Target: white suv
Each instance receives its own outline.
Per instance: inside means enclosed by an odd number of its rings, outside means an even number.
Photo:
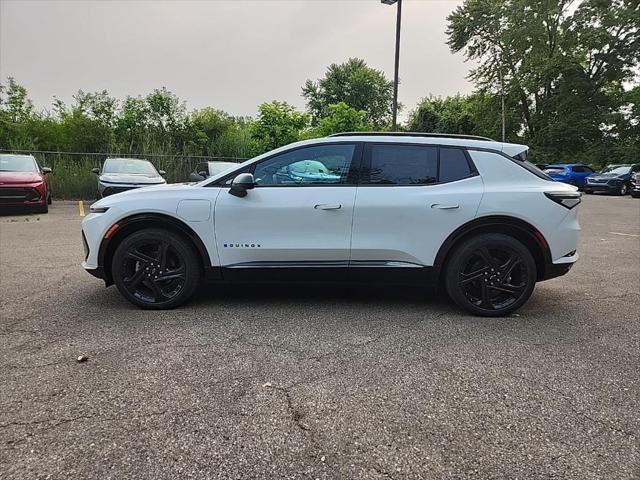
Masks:
[[[555,182],[525,160],[527,146],[495,142],[479,137],[426,134],[366,134],[341,135],[295,143],[261,155],[198,184],[148,187],[110,196],[93,204],[82,225],[85,254],[84,269],[118,288],[129,301],[143,308],[165,309],[180,305],[190,297],[202,279],[228,282],[315,281],[443,284],[451,298],[461,307],[480,316],[499,316],[516,310],[530,297],[536,282],[565,274],[578,258],[576,250],[579,228],[576,208],[581,199],[576,187]]]

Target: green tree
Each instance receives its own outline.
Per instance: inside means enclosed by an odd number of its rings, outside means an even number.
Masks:
[[[409,130],[413,131],[442,133],[463,134],[473,134],[475,129],[475,124],[471,109],[471,103],[467,97],[456,95],[456,96],[443,98],[437,97],[429,97],[425,98],[420,102],[415,110],[410,113],[408,125]]]
[[[115,134],[117,141],[119,151],[129,153],[143,152],[149,127],[149,120],[148,107],[144,99],[140,97],[127,97],[124,101],[115,121]]]
[[[311,116],[313,126],[318,125],[321,119],[329,114],[329,106],[342,102],[356,110],[366,112],[363,120],[379,128],[384,127],[390,123],[392,111],[393,83],[386,78],[383,72],[367,66],[364,60],[351,57],[347,62],[340,64],[333,64],[329,66],[324,77],[314,82],[308,79],[302,89],[302,94],[307,102],[307,109]]]
[[[318,126],[310,130],[305,136],[309,138],[321,137],[343,132],[370,131],[374,129],[373,125],[366,121],[367,113],[363,110],[357,110],[349,106],[343,102],[328,106],[326,116],[320,119]]]
[[[282,146],[300,139],[301,132],[308,127],[309,122],[309,118],[307,114],[296,111],[294,107],[286,102],[274,101],[270,103],[264,103],[259,106],[259,113],[257,119],[251,126],[251,130],[253,138],[258,141],[262,149],[266,151]]]
[[[471,77],[479,88],[494,93],[504,89],[510,104],[517,108],[520,126],[516,128],[540,155],[565,158],[579,156],[596,145],[610,140],[610,121],[615,114],[630,107],[624,101],[624,84],[634,80],[634,69],[638,66],[640,5],[636,0],[541,0],[468,0],[448,17],[448,43],[454,52],[463,51],[468,59],[475,60],[479,66],[471,72]]]
[[[34,144],[33,140],[30,135],[28,126],[33,120],[34,115],[32,102],[28,97],[27,91],[25,87],[17,83],[14,78],[8,77],[6,85],[0,84],[0,148],[8,148],[23,149],[33,148]]]

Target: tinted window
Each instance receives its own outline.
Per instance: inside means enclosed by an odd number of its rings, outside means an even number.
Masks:
[[[437,147],[387,144],[370,145],[370,165],[368,169],[368,176],[363,183],[375,184],[420,185],[435,183],[437,178]]]
[[[321,145],[293,150],[270,158],[257,164],[254,173],[256,184],[260,186],[332,184],[346,183],[349,167],[351,163],[355,148],[354,144],[339,144],[335,145]]]
[[[454,148],[440,148],[440,167],[439,182],[449,182],[459,180],[469,176],[473,173],[468,162],[463,150]]]

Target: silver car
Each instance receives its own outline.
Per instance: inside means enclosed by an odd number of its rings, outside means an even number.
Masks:
[[[238,163],[223,161],[211,161],[198,164],[193,172],[191,172],[189,179],[193,182],[198,182],[228,170],[238,165]]]
[[[137,188],[153,185],[159,185],[167,183],[163,176],[166,173],[162,170],[157,171],[152,163],[144,159],[120,158],[107,158],[103,164],[102,169],[96,168],[92,169],[92,172],[98,175],[97,188],[97,198],[99,199],[117,193]]]

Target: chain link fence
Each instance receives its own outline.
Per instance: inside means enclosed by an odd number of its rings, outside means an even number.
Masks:
[[[6,150],[0,149],[0,153],[9,153],[33,155],[41,167],[50,167],[53,171],[48,178],[54,198],[63,199],[85,199],[89,200],[95,198],[96,188],[96,175],[91,172],[92,168],[100,167],[106,158],[142,158],[150,161],[157,169],[166,171],[166,178],[169,183],[189,181],[189,175],[199,163],[210,161],[223,161],[240,163],[247,158],[151,154],[131,154],[64,152],[23,150]]]

